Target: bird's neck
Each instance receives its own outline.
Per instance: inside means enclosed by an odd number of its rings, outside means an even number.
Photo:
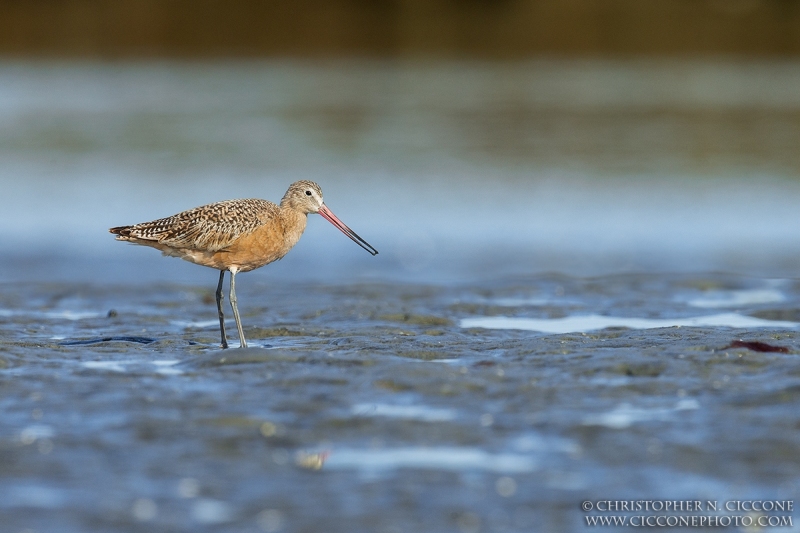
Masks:
[[[282,207],[280,211],[280,216],[284,232],[284,236],[287,247],[287,251],[297,243],[305,230],[307,222],[307,214],[295,209]]]

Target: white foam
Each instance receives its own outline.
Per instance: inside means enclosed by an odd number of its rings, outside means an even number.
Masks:
[[[355,404],[350,411],[357,416],[380,417],[412,419],[428,422],[450,421],[456,418],[456,412],[450,409],[435,408],[421,405],[398,405],[371,403]]]
[[[441,447],[437,448],[409,447],[407,448],[376,449],[343,449],[332,452],[326,462],[325,467],[336,469],[354,469],[369,472],[378,472],[402,468],[457,471],[470,470],[480,470],[499,473],[518,473],[531,472],[538,469],[538,462],[531,456],[519,454],[494,454],[475,448]]]
[[[741,328],[794,328],[798,326],[797,322],[767,320],[734,313],[723,313],[721,314],[681,318],[661,318],[613,317],[593,314],[552,319],[541,319],[497,316],[489,317],[465,318],[460,321],[460,328],[513,329],[556,334],[593,331],[613,327],[635,329],[650,329],[672,327],[718,327]]]

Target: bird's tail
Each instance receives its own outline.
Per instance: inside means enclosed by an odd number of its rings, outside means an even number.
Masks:
[[[109,228],[109,232],[116,235],[118,240],[125,240],[130,237],[130,233],[132,226],[122,226],[118,227]]]

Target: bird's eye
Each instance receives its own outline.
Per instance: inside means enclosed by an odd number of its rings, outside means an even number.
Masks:
[[[310,190],[306,190],[305,193],[308,196],[312,196],[312,192]]]

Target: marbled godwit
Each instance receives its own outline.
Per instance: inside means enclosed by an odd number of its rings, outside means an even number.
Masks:
[[[318,213],[358,244],[373,255],[378,255],[377,251],[342,222],[325,206],[321,189],[316,183],[303,180],[292,184],[278,205],[262,199],[246,199],[223,201],[194,208],[169,217],[129,226],[114,227],[109,230],[120,240],[153,247],[160,250],[165,255],[178,257],[196,264],[221,270],[216,293],[222,348],[228,347],[225,331],[222,304],[222,290],[225,271],[230,272],[230,300],[242,348],[247,347],[238,310],[235,288],[235,275],[239,272],[247,272],[282,258],[299,240],[306,226],[308,213]]]

